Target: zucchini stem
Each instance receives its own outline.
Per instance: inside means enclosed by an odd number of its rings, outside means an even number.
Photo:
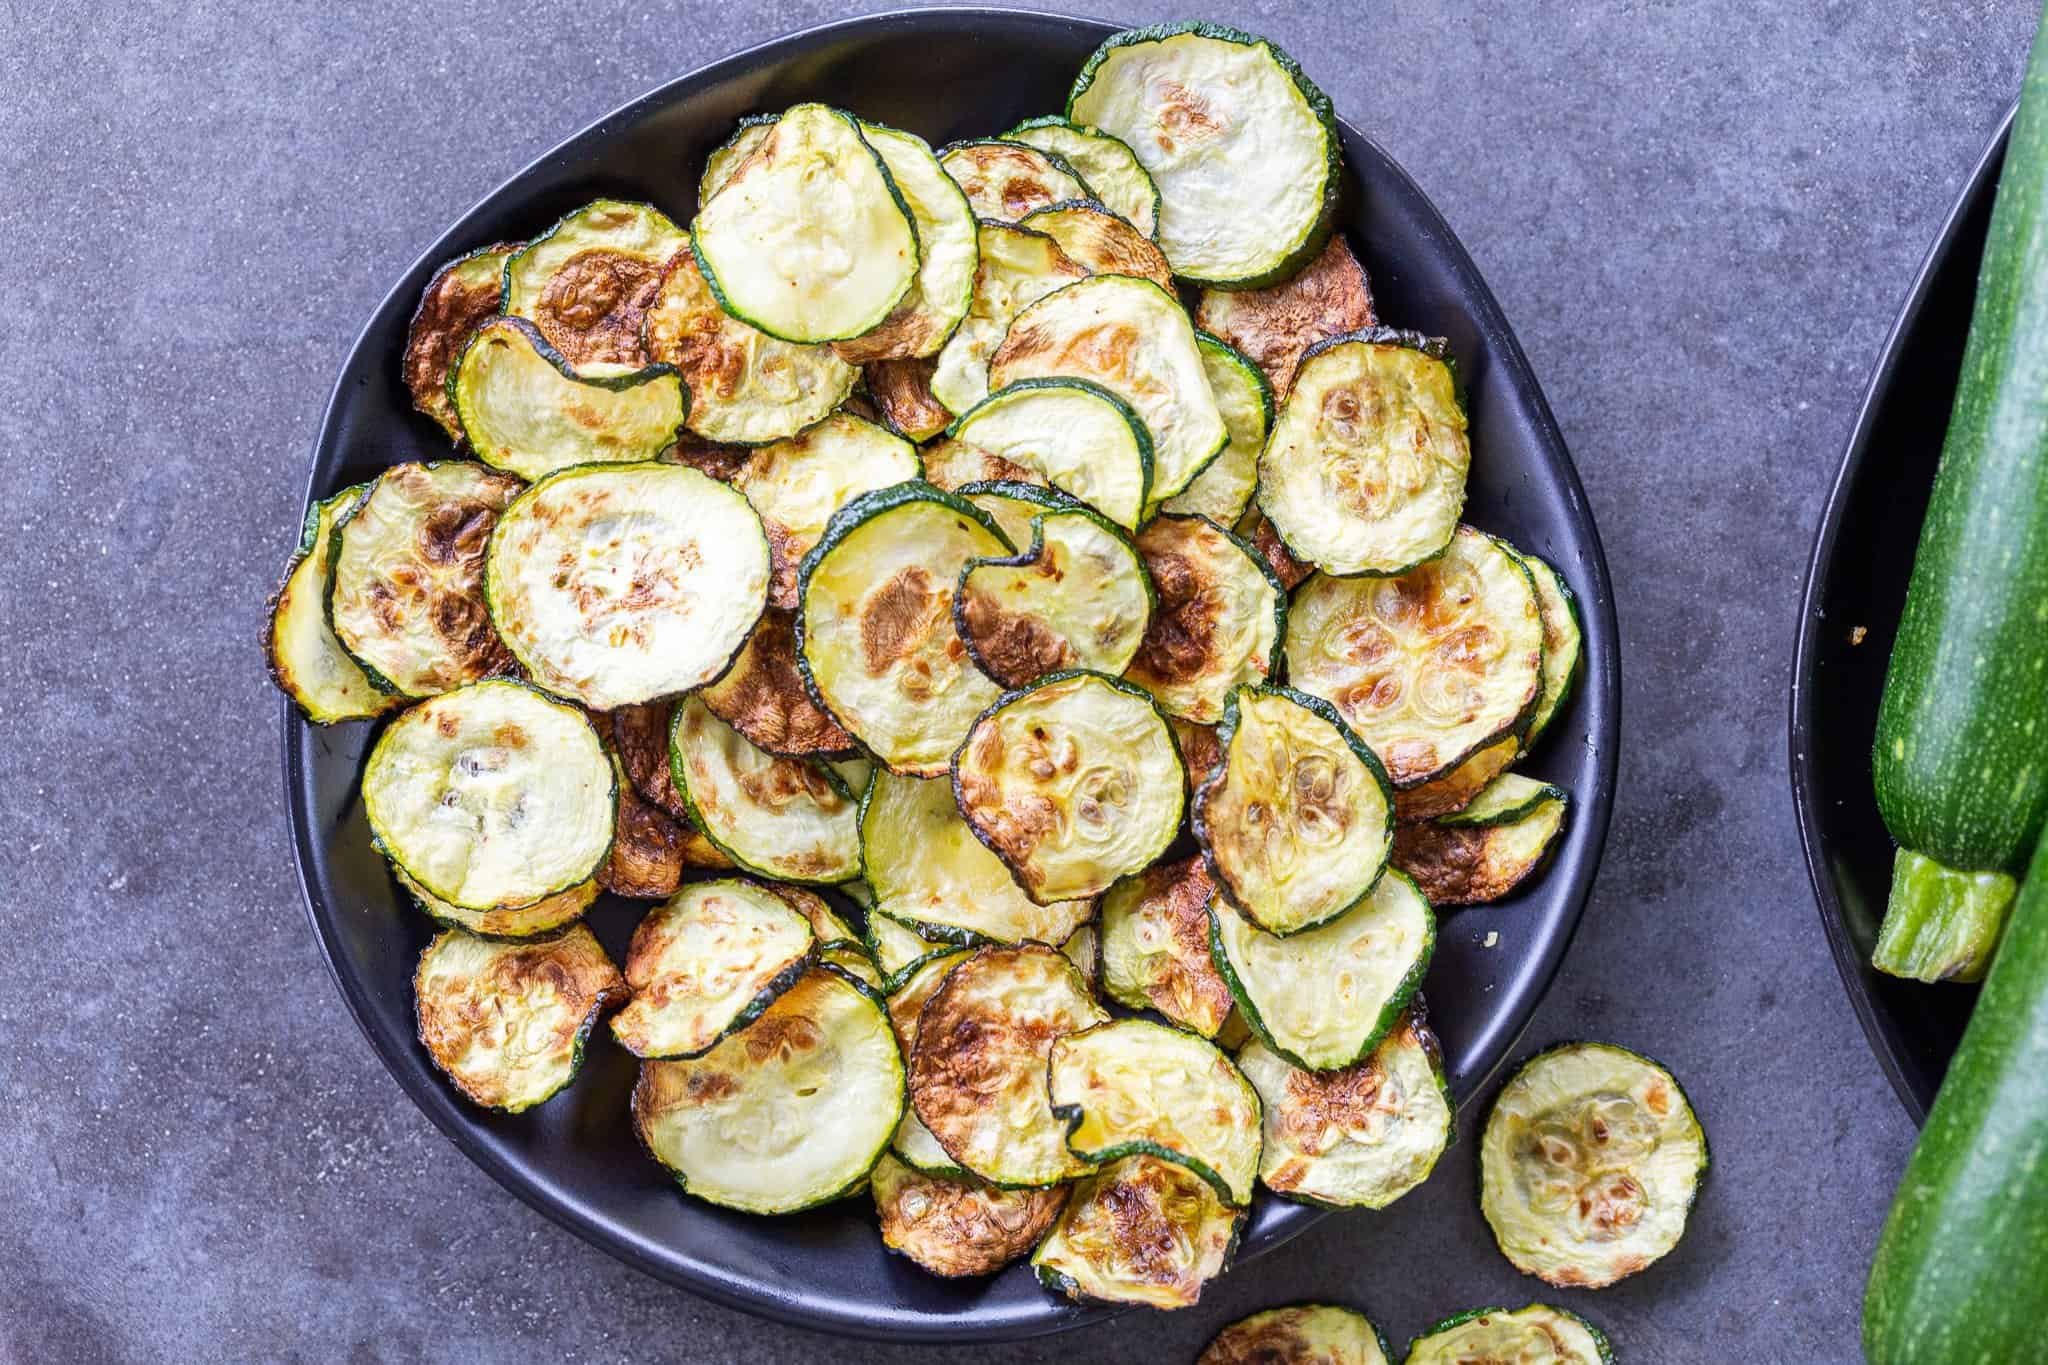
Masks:
[[[2018,889],[2015,879],[2002,872],[1967,872],[1949,868],[1922,854],[1902,847],[1896,853],[1891,891],[1871,964],[1882,973],[1925,982],[1975,982],[1982,979],[1990,964]]]

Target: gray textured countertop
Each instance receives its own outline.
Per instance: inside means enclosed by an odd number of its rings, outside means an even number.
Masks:
[[[254,648],[263,598],[290,543],[318,411],[353,335],[389,282],[456,214],[539,151],[614,105],[728,50],[870,5],[736,3],[713,9],[514,0],[505,5],[0,7],[0,188],[10,240],[0,256],[0,521],[0,1098],[0,1360],[884,1360],[894,1353],[761,1323],[645,1279],[559,1230],[476,1171],[401,1095],[350,1022],[306,925],[277,796],[277,709]],[[1625,653],[1623,772],[1607,859],[1574,951],[1527,1039],[1610,1038],[1668,1061],[1691,1091],[1712,1137],[1716,1168],[1683,1246],[1649,1272],[1612,1290],[1563,1298],[1608,1329],[1628,1362],[1849,1361],[1865,1263],[1912,1132],[1857,1030],[1827,953],[1795,846],[1782,731],[1797,592],[1812,529],[1880,339],[1941,216],[2018,81],[2034,7],[2020,3],[1800,3],[1727,7],[1587,0],[1461,7],[1387,1],[1212,13],[1272,35],[1423,184],[1470,247],[1531,356],[1587,484],[1616,581]],[[1454,1308],[1537,1296],[1495,1253],[1473,1203],[1469,1140],[1425,1188],[1383,1215],[1339,1216],[1215,1286],[1199,1309],[981,1353],[989,1361],[1185,1361],[1219,1324],[1263,1304],[1317,1295],[1365,1303],[1399,1341]],[[1192,13],[1151,0],[1110,8],[1129,23]]]

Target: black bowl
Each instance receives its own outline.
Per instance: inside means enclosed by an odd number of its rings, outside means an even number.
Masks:
[[[1949,416],[1970,322],[1978,270],[2012,118],[2009,110],[1972,173],[1921,267],[1880,357],[1820,525],[1808,573],[1791,688],[1791,770],[1801,841],[1832,951],[1866,1035],[1904,1105],[1923,1121],[1975,1002],[1975,989],[1955,984],[1925,985],[1878,973],[1869,965],[1890,886],[1894,847],[1875,804],[1870,758],[1883,684]]]
[[[708,1298],[787,1321],[887,1339],[992,1339],[1056,1331],[1104,1316],[1046,1295],[1021,1265],[987,1281],[943,1282],[884,1252],[864,1201],[779,1219],[747,1218],[687,1200],[638,1149],[626,1114],[634,1060],[600,1036],[576,1085],[549,1104],[519,1117],[483,1114],[458,1099],[414,1042],[410,972],[429,932],[423,917],[407,907],[374,851],[357,803],[357,777],[372,726],[308,727],[287,708],[283,760],[295,845],[313,923],[347,1001],[370,1041],[409,1095],[479,1165],[550,1218],[634,1265]],[[1546,403],[1494,300],[1444,220],[1385,153],[1347,126],[1344,226],[1372,274],[1384,318],[1447,336],[1466,383],[1475,444],[1470,519],[1555,562],[1578,594],[1586,628],[1586,672],[1534,768],[1574,792],[1574,810],[1551,869],[1520,896],[1445,919],[1427,991],[1458,1096],[1469,1098],[1511,1049],[1556,970],[1587,898],[1609,821],[1618,728],[1617,636],[1608,577],[1590,512]],[[484,242],[527,235],[597,194],[651,200],[680,222],[690,218],[701,161],[741,114],[821,99],[941,141],[1002,130],[1029,115],[1058,109],[1078,65],[1112,29],[1098,23],[992,9],[903,13],[833,24],[745,52],[675,81],[598,122],[533,163],[463,217],[395,283],[350,353],[322,422],[309,493],[320,497],[398,460],[446,456],[446,437],[413,411],[398,371],[406,324],[419,291],[439,261]],[[1262,1197],[1250,1219],[1241,1255],[1250,1258],[1298,1233],[1322,1214]],[[594,909],[591,923],[613,954],[621,953],[641,907],[609,901]]]

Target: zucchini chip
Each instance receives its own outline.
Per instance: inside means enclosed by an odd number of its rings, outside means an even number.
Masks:
[[[642,1143],[690,1196],[750,1214],[790,1213],[824,1204],[854,1191],[882,1157],[904,1106],[904,1064],[881,1003],[866,987],[830,966],[809,971],[753,1022],[696,1060],[644,1062],[633,1095],[633,1116]]]
[[[1362,1313],[1350,1308],[1324,1303],[1303,1303],[1262,1310],[1227,1325],[1206,1346],[1194,1365],[1390,1365],[1389,1347],[1382,1331]]]
[[[1039,515],[1050,509],[1073,507],[1076,501],[1031,476],[1027,479],[1005,478],[962,484],[957,492],[992,518],[1007,539],[1017,546],[1030,546],[1034,538],[1034,524]],[[955,444],[942,442],[941,447]]]
[[[1210,901],[1212,956],[1253,1033],[1284,1060],[1309,1071],[1334,1071],[1360,1062],[1396,1026],[1425,973],[1434,946],[1435,926],[1430,904],[1406,876],[1390,868],[1368,896],[1327,925],[1282,938],[1262,932],[1219,896]]]
[[[643,337],[649,360],[673,366],[687,386],[690,398],[685,427],[706,440],[754,445],[790,437],[833,411],[848,397],[859,372],[827,346],[799,345],[777,339],[726,313],[713,295],[693,254],[684,251],[668,265],[645,315]]]
[[[901,983],[887,998],[887,1008],[905,1058],[913,1057],[922,1009],[955,966],[965,959],[968,949],[952,948],[935,953],[907,970]],[[926,1174],[958,1177],[966,1174],[939,1144],[908,1105],[891,1144],[894,1155],[915,1170]]]
[[[1555,788],[1546,788],[1548,795],[1522,815],[1477,826],[1453,826],[1436,822],[1416,822],[1397,827],[1392,850],[1393,864],[1413,878],[1434,906],[1476,905],[1501,899],[1530,877],[1542,861],[1562,827],[1567,805],[1564,795]]]
[[[856,941],[843,941],[822,946],[819,951],[819,962],[837,968],[878,994],[882,992],[885,983],[874,961],[865,948]]]
[[[1002,697],[975,723],[952,760],[953,789],[960,811],[977,837],[999,857],[1031,900],[1042,905],[1097,896],[1124,876],[1141,871],[1162,856],[1177,836],[1186,803],[1186,774],[1169,727],[1151,697],[1141,689],[1097,673],[1076,671],[1053,675]]]
[[[1028,120],[1002,135],[1007,140],[1021,142],[1061,156],[1090,187],[1103,204],[1150,239],[1156,235],[1161,195],[1151,177],[1126,143],[1100,130],[1071,123],[1063,117],[1052,115]]]
[[[953,415],[933,394],[931,384],[937,362],[929,357],[871,361],[861,368],[866,389],[884,425],[907,440],[920,444],[941,435],[953,420]]]
[[[1379,761],[1326,702],[1286,687],[1245,685],[1231,691],[1220,731],[1224,761],[1194,797],[1193,830],[1215,879],[1229,898],[1256,926],[1272,934],[1289,935],[1329,922],[1367,894],[1385,869],[1393,839],[1393,795]]]
[[[807,972],[814,959],[815,934],[808,919],[787,900],[761,884],[738,879],[692,882],[666,903],[648,912],[634,931],[624,969],[634,997],[610,1023],[614,1037],[624,1048],[645,1059],[700,1056],[730,1033],[754,1020]]]
[[[921,255],[912,213],[884,163],[849,114],[818,104],[800,104],[785,111],[698,214],[691,243],[708,283],[726,311],[770,335],[795,343],[818,343],[859,337],[887,319],[916,282]]]
[[[969,313],[938,353],[930,385],[934,397],[954,413],[964,413],[989,393],[989,361],[1002,344],[1013,319],[1024,308],[1050,292],[1087,276],[1087,270],[1067,257],[1050,235],[1003,223],[982,220],[977,229],[978,263]],[[977,478],[1003,477],[984,473]]]
[[[1169,714],[1204,725],[1221,721],[1229,691],[1243,683],[1260,683],[1277,674],[1289,608],[1286,592],[1257,553],[1233,534],[1200,516],[1160,515],[1138,535],[1135,541],[1158,597],[1146,638],[1125,675],[1151,693]]]
[[[713,442],[685,431],[672,443],[655,457],[658,462],[688,466],[719,482],[730,483],[739,470],[751,459],[753,452],[750,447]]]
[[[425,287],[410,324],[401,369],[416,408],[439,424],[456,443],[463,441],[463,432],[449,396],[448,377],[473,331],[500,312],[505,261],[522,247],[517,243],[502,243],[481,248],[443,264]]]
[[[879,326],[860,336],[833,344],[842,359],[855,364],[901,357],[926,357],[936,353],[970,310],[978,256],[976,215],[969,201],[921,137],[891,128],[863,123],[861,133],[882,160],[910,212],[916,228],[920,258],[917,276],[906,296]]]
[[[1153,460],[1149,497],[1159,501],[1180,493],[1225,446],[1229,435],[1207,381],[1191,324],[1174,295],[1150,282],[1120,275],[1099,275],[1045,295],[1017,314],[989,364],[988,385],[998,390],[1024,379],[1048,377],[1090,380],[1126,401],[1151,435]]]
[[[696,687],[722,674],[759,619],[769,587],[770,548],[759,519],[739,492],[686,466],[650,463],[565,469],[526,489],[500,516],[490,539],[485,598],[498,633],[535,683],[601,710],[641,703]]]
[[[759,514],[773,553],[774,576],[770,600],[775,607],[793,610],[798,603],[798,566],[817,542],[835,513],[858,495],[920,477],[917,453],[911,444],[873,422],[839,411],[792,437],[766,447],[735,475],[734,483]]]
[[[1203,290],[1196,306],[1195,323],[1249,357],[1264,373],[1276,395],[1286,396],[1303,353],[1318,341],[1373,326],[1378,321],[1368,276],[1340,234],[1332,236],[1317,257],[1298,273],[1281,283],[1255,290]]]
[[[1480,827],[1512,823],[1535,812],[1539,806],[1549,802],[1564,803],[1568,798],[1564,790],[1551,784],[1516,773],[1504,773],[1491,782],[1462,810],[1435,818],[1435,823],[1448,828]]]
[[[1682,1089],[1667,1069],[1637,1054],[1605,1043],[1567,1043],[1532,1057],[1502,1088],[1488,1117],[1480,1149],[1481,1208],[1503,1254],[1517,1269],[1559,1287],[1601,1288],[1642,1270],[1677,1245],[1709,1163],[1706,1138]]]
[[[1091,992],[1100,992],[1100,965],[1097,926],[1091,921],[1080,926],[1059,945],[1060,950],[1081,974]]]
[[[597,884],[614,895],[631,898],[664,899],[678,891],[686,865],[686,826],[640,796],[627,775],[615,750],[612,757],[618,778],[618,798],[613,841],[606,862],[598,873]]]
[[[1509,734],[1470,757],[1453,769],[1422,784],[1395,794],[1395,818],[1402,823],[1441,818],[1462,811],[1521,755],[1521,739],[1513,734]]]
[[[551,700],[525,683],[501,679],[481,682],[426,700],[400,715],[380,735],[365,766],[361,786],[364,811],[380,851],[430,894],[458,908],[477,911],[525,907],[589,880],[603,864],[613,835],[615,774],[590,721],[574,706]]]
[[[960,1167],[990,1183],[1005,1188],[1048,1186],[1086,1173],[1092,1168],[1065,1145],[1068,1125],[1053,1113],[1047,1091],[1047,1059],[1055,1038],[1107,1020],[1074,967],[1058,950],[1041,944],[981,948],[952,968],[923,1007],[910,1064],[910,1097],[919,1119]]]
[[[399,699],[377,687],[337,639],[326,614],[337,521],[361,503],[371,485],[359,484],[312,505],[305,516],[299,545],[271,602],[263,643],[272,679],[312,724],[373,718],[396,704]]]
[[[1058,1216],[1069,1194],[1066,1188],[1012,1191],[993,1188],[971,1179],[924,1173],[886,1154],[872,1172],[871,1187],[884,1243],[930,1273],[944,1277],[987,1276],[1030,1251]]]
[[[507,942],[547,936],[580,919],[599,894],[602,876],[523,907],[477,911],[464,909],[437,898],[399,868],[393,866],[392,873],[422,911],[444,929],[460,929],[477,938]]]
[[[1068,119],[1099,128],[1127,143],[1158,186],[1162,198],[1158,238],[1178,274],[1194,282],[1248,288],[1286,278],[1314,257],[1330,233],[1340,187],[1340,147],[1331,104],[1291,58],[1268,42],[1234,29],[1199,22],[1129,30],[1109,38],[1082,67],[1065,110]]]
[[[1070,505],[1042,511],[1032,522],[1029,550],[1017,556],[971,561],[963,571],[953,605],[956,628],[977,666],[1004,687],[1023,687],[1050,673],[1078,668],[1119,675],[1136,654],[1150,620],[1153,592],[1136,549],[1112,523],[1091,508]]]
[[[458,361],[449,392],[470,445],[481,461],[530,481],[578,464],[650,461],[675,440],[685,418],[690,394],[673,368],[662,363],[635,368],[596,361],[575,369],[526,319],[501,316],[476,329]]]
[[[506,261],[503,312],[532,322],[550,347],[580,371],[594,365],[641,366],[647,361],[641,343],[643,320],[666,264],[689,244],[687,235],[658,210],[646,204],[600,199],[569,214]]]
[[[518,481],[471,461],[398,464],[384,471],[354,508],[336,516],[325,611],[335,637],[374,685],[410,698],[438,694],[507,670],[514,662],[491,624],[481,591],[486,545],[498,517],[520,489]]]
[[[674,785],[669,757],[669,734],[672,722],[673,703],[667,699],[643,705],[622,707],[610,713],[610,739],[630,781],[640,796],[679,822],[688,823],[688,809]]]
[[[943,957],[960,950],[958,945],[925,935],[878,909],[869,907],[863,943],[884,976],[883,993],[888,994],[900,989],[921,967],[934,958]]]
[[[739,166],[765,139],[781,115],[773,113],[742,116],[736,123],[734,132],[708,155],[699,182],[699,206],[706,204],[725,186]]]
[[[836,721],[893,771],[928,777],[946,771],[947,760],[977,714],[997,698],[999,688],[972,665],[953,625],[952,599],[962,570],[970,559],[1004,555],[1015,550],[984,514],[957,497],[920,482],[910,482],[860,495],[838,511],[799,568],[798,664],[816,697]]]
[[[1583,636],[1574,594],[1554,567],[1532,554],[1515,551],[1530,573],[1537,592],[1543,628],[1544,651],[1542,693],[1521,744],[1524,750],[1532,747],[1573,689],[1583,653]]]
[[[1125,401],[1093,382],[1073,379],[1026,379],[991,394],[954,422],[948,433],[953,440],[1030,472],[1028,482],[1045,482],[1091,505],[1125,530],[1137,526],[1146,503],[1153,467],[1152,441],[1145,427]]]
[[[1201,857],[1192,856],[1173,863],[1160,863],[1120,883],[1103,898],[1100,933],[1102,988],[1111,999],[1132,1009],[1154,1009],[1174,1024],[1213,1040],[1231,1013],[1235,1000],[1211,958],[1207,905],[1215,889]]]
[[[1223,452],[1208,464],[1182,492],[1162,504],[1166,512],[1206,516],[1223,526],[1236,525],[1251,504],[1257,485],[1259,458],[1274,418],[1273,396],[1263,375],[1244,355],[1206,333],[1196,333],[1205,375],[1225,423],[1228,440]]]
[[[1156,243],[1130,222],[1095,200],[1065,200],[1033,211],[1023,219],[1023,226],[1050,234],[1070,258],[1094,274],[1118,274],[1149,280],[1171,293],[1174,289],[1173,272]]]
[[[1249,544],[1272,570],[1277,580],[1290,592],[1314,572],[1313,567],[1302,564],[1290,554],[1271,524],[1254,503],[1234,527],[1235,532]]]
[[[1222,761],[1222,749],[1216,726],[1197,723],[1178,717],[1169,718],[1190,779],[1191,787],[1199,787]]]
[[[771,884],[769,889],[786,901],[810,922],[821,960],[834,963],[880,994],[880,977],[858,936],[836,909],[818,893],[795,885]]]
[[[1047,1084],[1055,1114],[1071,1122],[1068,1147],[1089,1162],[1104,1163],[1145,1153],[1186,1166],[1208,1181],[1228,1204],[1242,1208],[1250,1202],[1260,1165],[1260,1098],[1249,1080],[1213,1043],[1185,1031],[1137,1018],[1101,1024],[1054,1040],[1048,1059]]]
[[[437,1068],[475,1105],[516,1114],[543,1102],[570,1084],[581,1066],[585,1041],[603,1011],[624,995],[625,982],[590,930],[579,925],[541,942],[504,942],[477,937],[456,928],[441,932],[421,955],[414,978],[418,1038]]]
[[[1469,1365],[1473,1362],[1541,1362],[1545,1365],[1612,1365],[1615,1358],[1605,1335],[1577,1314],[1539,1302],[1511,1312],[1501,1308],[1477,1308],[1446,1319],[1412,1341],[1403,1365]]]
[[[979,139],[955,143],[939,151],[939,164],[960,187],[977,218],[1016,223],[1035,210],[1059,202],[1092,197],[1092,191],[1062,156],[1031,145],[1002,139]]]
[[[771,607],[765,613],[725,674],[698,694],[711,712],[764,752],[795,757],[842,757],[855,752],[855,740],[819,708],[806,689],[797,664],[793,613]]]
[[[1181,1164],[1137,1154],[1119,1161],[1077,1183],[1061,1216],[1033,1253],[1031,1264],[1042,1285],[1077,1301],[1141,1305],[1164,1310],[1189,1307],[1198,1302],[1203,1287],[1225,1269],[1236,1243],[1243,1214],[1225,1203],[1207,1181]]]
[[[672,722],[671,755],[674,782],[684,797],[693,823],[738,866],[765,877],[804,884],[835,884],[861,875],[859,802],[837,773],[821,760],[773,755],[758,748],[715,716],[699,696],[690,696],[677,704]]]
[[[1340,1070],[1317,1072],[1296,1068],[1255,1039],[1238,1054],[1238,1066],[1257,1089],[1262,1102],[1264,1130],[1260,1180],[1284,1198],[1333,1207],[1383,1208],[1425,1181],[1454,1137],[1454,1105],[1444,1076],[1439,1044],[1413,1009],[1367,1059]]]
[[[1286,627],[1285,657],[1293,686],[1329,701],[1380,759],[1397,791],[1413,788],[1451,771],[1482,749],[1521,732],[1541,693],[1542,630],[1538,601],[1528,573],[1503,545],[1481,532],[1462,526],[1444,556],[1395,579],[1345,579],[1318,575],[1296,593]]]

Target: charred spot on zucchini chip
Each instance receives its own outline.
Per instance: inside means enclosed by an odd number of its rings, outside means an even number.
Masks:
[[[1042,1285],[1077,1301],[1143,1305],[1159,1309],[1186,1308],[1198,1303],[1203,1287],[1223,1271],[1235,1246],[1243,1214],[1225,1203],[1207,1181],[1184,1166],[1146,1154],[1121,1159],[1077,1183],[1061,1216],[1032,1255],[1032,1265]]]
[[[1328,1303],[1302,1303],[1262,1310],[1229,1324],[1210,1341],[1196,1361],[1196,1365],[1391,1365],[1385,1335],[1361,1312]]]
[[[465,438],[448,392],[449,375],[474,330],[500,312],[505,261],[522,247],[516,243],[502,243],[477,249],[444,264],[429,281],[412,318],[401,365],[402,375],[418,410],[434,420],[458,444]]]
[[[884,1244],[934,1275],[953,1277],[987,1276],[1030,1251],[1058,1216],[1069,1194],[1065,1187],[1012,1191],[992,1187],[970,1178],[924,1173],[885,1153],[871,1175],[871,1187]]]
[[[1209,1038],[1216,1037],[1234,1008],[1234,997],[1210,957],[1208,903],[1215,889],[1202,858],[1193,856],[1174,863],[1160,863],[1120,883],[1103,898],[1100,929],[1101,987],[1111,999],[1132,1009],[1153,1009],[1173,1023]]]
[[[641,793],[621,752],[618,713],[592,713],[591,718],[615,771],[617,802],[612,846],[596,880],[603,889],[624,897],[662,899],[677,891],[686,864],[687,821],[676,818]]]
[[[574,367],[525,318],[499,317],[476,329],[459,359],[449,389],[467,440],[480,460],[530,481],[575,465],[651,461],[674,441],[685,420],[690,395],[675,371],[664,363],[635,367],[597,361]]]
[[[1191,786],[1200,786],[1222,761],[1222,749],[1216,726],[1189,721],[1179,717],[1168,717],[1189,775]]]
[[[929,441],[943,433],[953,420],[953,414],[934,396],[931,386],[937,360],[926,357],[888,359],[869,362],[861,368],[866,389],[885,426],[914,444]],[[951,486],[934,479],[942,487]]]
[[[1150,281],[1171,292],[1174,287],[1172,270],[1160,248],[1134,224],[1094,199],[1076,199],[1050,204],[1032,211],[1023,220],[1023,226],[1050,234],[1070,258],[1094,274],[1128,275]]]
[[[379,688],[342,646],[330,623],[327,608],[337,522],[360,503],[371,486],[362,483],[314,504],[306,512],[299,545],[272,600],[264,635],[265,652],[273,681],[314,725],[373,718],[398,703],[398,698]]]
[[[1205,332],[1196,335],[1205,374],[1224,421],[1228,439],[1224,450],[1201,471],[1184,491],[1163,503],[1164,511],[1207,516],[1222,526],[1234,526],[1252,503],[1257,483],[1259,458],[1273,420],[1274,403],[1266,380],[1245,356]]]
[[[918,274],[906,296],[886,319],[866,334],[833,344],[841,358],[857,364],[900,357],[923,357],[935,354],[969,311],[978,261],[978,233],[975,209],[921,137],[880,125],[862,124],[863,135],[885,164],[915,223],[920,255]]]
[[[1169,714],[1204,725],[1220,721],[1229,690],[1241,684],[1263,682],[1277,672],[1289,606],[1286,593],[1257,554],[1239,539],[1204,517],[1160,515],[1136,537],[1136,543],[1158,597],[1146,638],[1125,675],[1154,695]]]
[[[817,542],[835,513],[858,495],[918,478],[920,470],[915,449],[905,440],[871,422],[840,411],[793,436],[765,447],[734,477],[734,486],[744,493],[759,514],[773,553],[774,577],[771,600],[776,607],[794,609],[797,603],[799,565]]]
[[[570,214],[507,260],[503,312],[532,322],[552,347],[578,368],[600,363],[636,367],[646,360],[641,347],[641,324],[664,266],[687,245],[687,235],[659,211],[646,204],[600,199]]]
[[[1112,523],[1089,507],[1053,504],[1033,517],[1024,554],[972,561],[965,568],[953,603],[955,626],[978,667],[1005,687],[1022,687],[1050,673],[1079,667],[1119,675],[1138,651],[1151,617],[1152,588],[1136,549]]]
[[[1455,826],[1429,821],[1401,825],[1395,833],[1392,861],[1417,882],[1434,906],[1473,905],[1499,900],[1525,881],[1538,867],[1562,827],[1567,805],[1562,793],[1548,787],[1556,795],[1544,798],[1521,816],[1476,826]]]
[[[1078,379],[1025,379],[991,394],[957,420],[947,432],[952,441],[996,457],[1002,467],[1014,466],[1029,471],[1028,481],[1047,483],[1090,505],[1127,531],[1137,525],[1145,508],[1153,469],[1153,451],[1149,433],[1128,404],[1096,383]]]
[[[1312,566],[1303,564],[1291,555],[1275,530],[1254,502],[1236,524],[1234,531],[1246,541],[1269,567],[1279,583],[1290,592],[1314,572]]]
[[[729,1033],[755,1019],[803,975],[813,962],[815,936],[809,920],[785,899],[763,885],[740,879],[692,882],[669,901],[647,913],[634,932],[625,962],[625,976],[634,997],[611,1022],[613,1036],[629,1051],[645,1059],[700,1056]]]
[[[1470,1365],[1474,1362],[1541,1362],[1545,1365],[1613,1365],[1614,1357],[1606,1337],[1584,1319],[1570,1311],[1535,1302],[1519,1310],[1488,1308],[1469,1310],[1444,1320],[1411,1342],[1403,1365]]]
[[[816,705],[805,686],[797,663],[793,613],[772,607],[766,611],[724,675],[698,693],[713,713],[766,752],[791,756],[837,757],[850,755],[857,749],[854,739]]]
[[[939,152],[939,163],[960,188],[978,218],[1017,223],[1033,211],[1058,202],[1092,197],[1091,190],[1061,155],[1025,143],[1000,139],[978,139],[951,144]]]
[[[1287,395],[1302,355],[1313,344],[1338,335],[1371,327],[1377,322],[1369,278],[1341,235],[1333,235],[1315,259],[1285,282],[1254,290],[1203,290],[1195,312],[1196,324],[1248,356],[1263,372],[1277,396]]]
[[[1510,734],[1471,756],[1454,768],[1417,786],[1395,793],[1395,814],[1398,821],[1405,823],[1448,817],[1463,810],[1521,754],[1520,736]]]
[[[1158,187],[1127,144],[1101,130],[1077,124],[1057,115],[1029,119],[1003,135],[1006,140],[1021,142],[1060,155],[1089,186],[1102,203],[1148,238],[1156,237],[1160,203]]]
[[[610,739],[627,775],[639,795],[676,820],[687,824],[689,818],[686,804],[674,786],[669,757],[669,742],[673,705],[668,699],[641,705],[621,707],[609,713]]]
[[[1068,258],[1055,241],[1046,234],[999,222],[981,221],[977,229],[978,262],[969,312],[939,352],[930,385],[934,397],[954,413],[965,413],[990,392],[989,366],[1017,313],[1048,293],[1087,276],[1087,269]],[[975,478],[1008,477],[1000,474],[978,474]]]
[[[671,755],[674,781],[690,810],[692,822],[736,864],[765,877],[806,884],[836,884],[861,875],[858,800],[840,776],[822,760],[768,754],[715,716],[700,696],[690,696],[676,705],[671,730]]]

